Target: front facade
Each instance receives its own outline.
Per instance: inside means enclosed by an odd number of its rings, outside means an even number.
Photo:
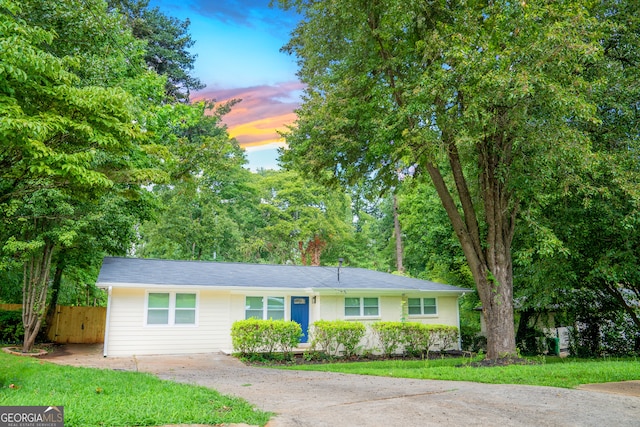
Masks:
[[[249,318],[294,320],[301,324],[305,335],[300,342],[307,342],[306,328],[318,320],[350,320],[371,323],[378,321],[412,321],[459,326],[458,298],[469,290],[422,280],[354,268],[320,267],[158,260],[126,258],[105,258],[97,284],[108,291],[108,301],[104,348],[104,356],[122,356],[160,354],[178,354],[231,351],[231,326],[235,321]],[[370,348],[376,343],[368,342]]]

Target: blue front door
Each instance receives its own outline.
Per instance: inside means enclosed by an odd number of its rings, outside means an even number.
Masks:
[[[296,322],[301,325],[302,331],[302,335],[300,339],[300,343],[305,343],[308,341],[309,305],[309,297],[303,297],[291,296],[291,320]]]

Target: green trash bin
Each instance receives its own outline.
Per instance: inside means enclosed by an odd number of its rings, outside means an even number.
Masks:
[[[558,338],[548,338],[548,352],[550,355],[554,355],[559,356],[560,354],[560,339]]]

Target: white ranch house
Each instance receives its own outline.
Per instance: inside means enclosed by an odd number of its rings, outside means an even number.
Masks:
[[[433,282],[358,268],[318,267],[291,265],[273,265],[108,257],[104,259],[96,286],[108,290],[108,300],[103,356],[204,353],[232,350],[230,330],[233,322],[251,317],[293,320],[301,324],[304,331],[317,320],[352,320],[367,323],[378,321],[412,321],[459,326],[459,297],[470,290]],[[302,346],[308,339],[306,334],[301,340]]]

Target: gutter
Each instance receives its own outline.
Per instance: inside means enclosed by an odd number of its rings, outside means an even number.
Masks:
[[[108,294],[107,308],[106,315],[106,321],[104,338],[103,353],[103,357],[107,357],[108,351],[109,326],[110,324],[110,316],[112,297],[112,286],[109,286],[107,290]]]
[[[247,292],[274,292],[313,293],[335,295],[350,293],[367,293],[386,294],[391,295],[399,292],[408,293],[418,293],[427,292],[432,294],[436,294],[450,296],[453,294],[464,294],[474,290],[464,288],[454,289],[437,289],[433,290],[427,289],[401,288],[368,288],[346,287],[328,287],[324,286],[314,287],[256,286],[202,285],[172,284],[135,283],[103,282],[97,286],[104,289],[115,287],[120,288],[143,289],[191,289],[204,290],[227,291],[233,294],[243,294]]]

